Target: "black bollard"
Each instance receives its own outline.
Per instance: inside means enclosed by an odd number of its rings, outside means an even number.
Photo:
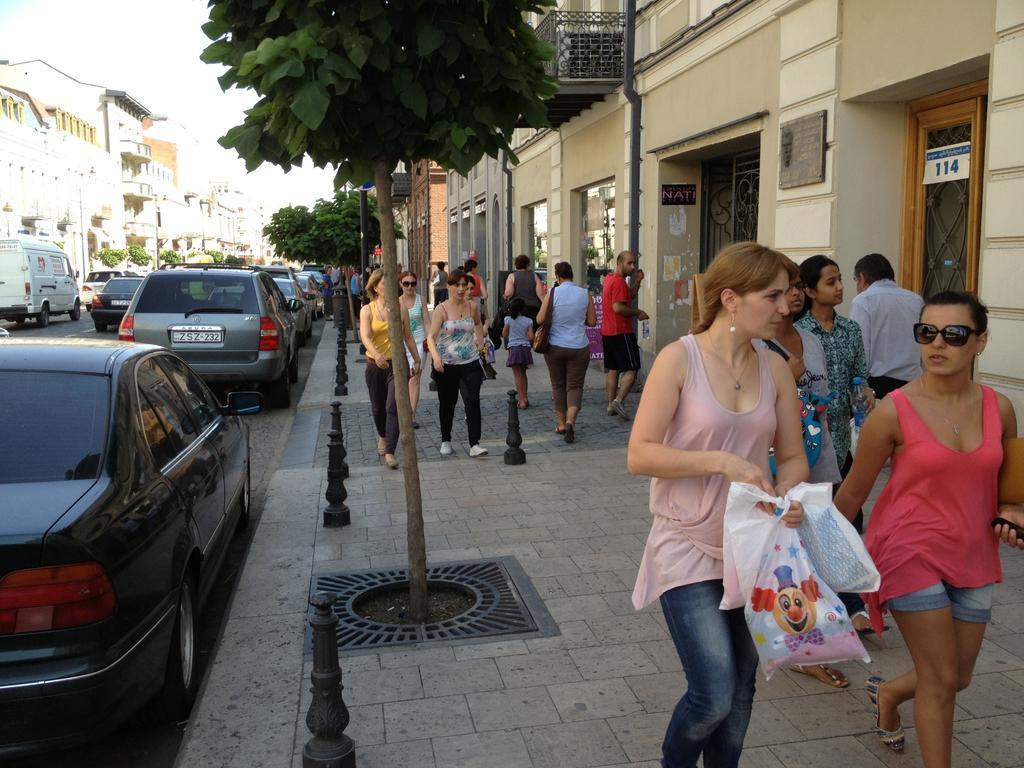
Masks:
[[[338,344],[336,368],[336,382],[334,392],[334,396],[348,396],[347,381],[348,381],[346,360],[344,352],[345,340],[343,335],[339,332],[338,337]]]
[[[340,328],[343,322],[343,315],[344,311],[343,302],[343,289],[340,287],[335,287],[332,291],[330,299],[332,306],[333,317],[335,326]]]
[[[342,479],[348,479],[349,475],[349,468],[346,461],[347,453],[344,444],[344,438],[341,419],[341,403],[338,401],[333,401],[330,405],[332,410],[331,417],[331,431],[338,432],[340,446],[338,450],[340,458],[340,463],[339,467]]]
[[[325,496],[329,504],[324,510],[323,523],[325,528],[342,527],[351,524],[351,512],[344,502],[347,498],[347,491],[344,485],[344,477],[347,467],[344,461],[344,448],[341,431],[332,429],[328,432],[329,440],[328,471],[327,469],[328,482]]]
[[[526,463],[526,455],[521,447],[522,439],[520,429],[516,390],[508,390],[508,430],[506,440],[508,447],[504,453],[504,464],[509,465],[520,465]]]
[[[306,717],[306,724],[313,737],[306,742],[303,751],[303,768],[356,768],[355,743],[344,732],[349,723],[350,716],[343,698],[343,685],[335,634],[338,620],[331,609],[337,598],[333,593],[318,592],[308,600],[316,612],[310,620],[313,636],[313,665],[311,676],[313,699]]]

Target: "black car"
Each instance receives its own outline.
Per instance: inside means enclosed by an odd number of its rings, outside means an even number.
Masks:
[[[96,340],[7,340],[0,347],[0,419],[5,435],[0,450],[0,758],[68,746],[109,732],[150,700],[160,717],[177,720],[187,716],[197,689],[195,642],[198,616],[235,529],[248,521],[250,488],[248,430],[239,415],[260,411],[261,397],[253,392],[232,393],[225,408],[182,359],[158,347]]]
[[[112,278],[94,293],[91,302],[91,314],[97,332],[104,332],[109,325],[119,325],[143,279],[140,275],[139,277],[118,277]]]

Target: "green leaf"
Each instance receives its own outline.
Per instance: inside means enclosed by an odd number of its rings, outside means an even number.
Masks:
[[[357,69],[361,69],[369,57],[373,44],[371,39],[360,35],[353,30],[347,30],[344,35],[344,46],[350,60]]]
[[[275,0],[274,4],[267,13],[265,19],[265,23],[272,23],[278,19],[288,0]]]
[[[460,150],[465,146],[467,139],[467,134],[465,130],[458,126],[452,128],[450,135],[450,139],[455,147]]]
[[[222,36],[229,28],[227,24],[222,21],[216,20],[212,20],[202,25],[201,29],[208,38],[212,40],[216,40]]]
[[[305,84],[299,89],[290,107],[292,112],[311,130],[319,128],[325,117],[330,100],[328,93],[321,83],[316,80]]]
[[[217,41],[206,47],[200,56],[200,60],[206,63],[222,63],[234,52],[234,45],[229,41]]]
[[[341,76],[348,79],[357,80],[361,79],[361,72],[345,57],[331,52],[324,60],[324,66]]]
[[[425,118],[427,114],[428,100],[426,92],[422,86],[417,82],[413,82],[405,89],[400,92],[400,100],[403,105],[410,109],[421,119]]]
[[[261,89],[266,90],[275,83],[281,79],[287,77],[293,78],[303,76],[305,69],[301,62],[295,59],[292,59],[281,62],[271,70],[261,81]]]
[[[444,31],[428,24],[422,24],[417,31],[417,52],[420,57],[426,57],[441,47],[444,43],[446,37]]]

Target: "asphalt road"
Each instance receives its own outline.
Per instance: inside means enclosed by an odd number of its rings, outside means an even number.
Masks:
[[[314,322],[313,338],[299,352],[299,380],[292,389],[292,408],[285,410],[268,410],[248,418],[251,450],[253,518],[248,530],[236,536],[218,577],[218,582],[200,619],[198,668],[200,675],[204,675],[218,636],[253,533],[263,508],[268,483],[280,460],[295,414],[294,406],[300,399],[323,325],[323,320]],[[72,765],[84,768],[172,768],[186,724],[151,724],[143,714],[96,742],[73,749],[5,763],[10,768],[37,768]],[[49,327],[39,329],[31,320],[19,328],[13,323],[0,322],[16,338],[93,338],[116,339],[115,328],[98,335],[88,314],[84,312],[78,322],[71,321],[65,316],[53,318]]]

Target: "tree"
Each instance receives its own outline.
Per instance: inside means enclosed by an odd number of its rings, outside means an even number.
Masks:
[[[127,250],[123,249],[118,249],[104,248],[97,251],[93,258],[108,268],[114,268],[127,260],[128,254]]]
[[[314,261],[316,250],[314,228],[315,219],[311,210],[305,206],[288,206],[280,209],[272,215],[269,223],[264,227],[263,232],[273,246],[276,253],[285,258],[300,262]]]
[[[336,166],[335,185],[373,180],[380,208],[384,281],[395,370],[406,492],[410,585],[410,618],[419,623],[426,619],[425,547],[416,448],[407,388],[408,365],[402,349],[391,173],[398,163],[431,159],[464,175],[485,153],[495,158],[502,151],[515,161],[509,144],[516,126],[542,127],[548,123],[544,101],[556,92],[558,84],[544,73],[544,61],[554,55],[551,47],[539,41],[524,16],[554,5],[554,0],[352,0],[344,3],[297,3],[286,0],[210,0],[210,20],[202,29],[213,42],[203,53],[202,60],[228,66],[218,80],[222,87],[252,88],[260,97],[240,125],[229,130],[219,143],[237,151],[251,171],[266,161],[290,170],[308,156],[317,167]]]
[[[318,199],[311,211],[304,206],[282,208],[273,214],[270,223],[263,228],[277,252],[294,261],[343,265],[356,265],[360,263],[359,191],[344,190],[337,193],[332,200]],[[372,247],[380,244],[380,224],[376,196],[370,195],[369,200],[369,242]],[[400,225],[395,223],[396,237],[404,237]]]
[[[151,261],[151,257],[143,246],[135,244],[128,246],[126,260],[130,263],[141,267],[149,265]]]
[[[227,255],[224,260],[224,264],[236,266],[244,264],[243,259],[235,255]]]
[[[177,264],[182,263],[182,257],[178,252],[168,249],[160,250],[160,259],[162,263],[169,264]]]

